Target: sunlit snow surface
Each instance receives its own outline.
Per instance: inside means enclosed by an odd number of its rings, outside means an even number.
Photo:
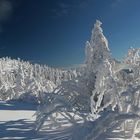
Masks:
[[[25,140],[43,140],[43,134],[42,136],[36,133],[36,132],[34,129],[34,125],[35,117],[32,115],[35,113],[36,109],[36,105],[25,103],[21,103],[16,101],[12,101],[8,103],[4,102],[0,102],[0,140],[16,140],[20,139]]]
[[[85,135],[91,131],[92,125],[96,125],[96,123],[92,124],[93,123],[88,122],[84,124],[83,123],[82,119],[77,116],[77,123],[75,126],[70,123],[65,117],[59,114],[57,119],[61,119],[59,124],[49,124],[49,121],[46,122],[46,125],[44,125],[44,130],[41,131],[37,133],[34,129],[35,121],[35,116],[33,116],[36,110],[37,106],[37,105],[27,103],[23,103],[16,101],[12,101],[7,103],[5,102],[0,102],[0,140],[82,140],[82,139]],[[121,129],[117,128],[108,135],[109,134],[105,133],[98,139],[101,140],[127,140],[122,138],[121,137],[116,139],[115,136],[119,137]],[[131,129],[131,122],[132,121],[128,122],[130,126],[130,131]],[[134,138],[131,140],[138,140],[138,138]],[[140,132],[140,128],[139,130],[138,128],[137,133]],[[99,119],[100,123],[102,120]],[[121,135],[124,135],[124,131],[123,134]],[[119,136],[118,134],[119,131]],[[126,134],[127,136],[127,131]],[[126,139],[129,140],[131,139]]]

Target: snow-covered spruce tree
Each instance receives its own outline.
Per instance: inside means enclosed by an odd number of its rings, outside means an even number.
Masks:
[[[97,20],[92,31],[92,33],[90,41],[87,41],[86,46],[86,51],[85,49],[86,54],[86,58],[85,62],[87,65],[88,70],[96,73],[98,70],[98,64],[100,64],[103,60],[108,59],[110,59],[110,51],[108,47],[108,42],[103,33],[103,31],[101,27],[101,22]]]
[[[37,125],[36,129],[40,130],[45,122],[53,123],[58,124],[57,115],[60,114],[69,120],[73,124],[77,123],[76,117],[77,113],[79,118],[80,116],[84,121],[88,121],[88,116],[93,116],[93,123],[92,130],[82,139],[91,140],[100,140],[105,138],[104,133],[109,137],[110,136],[117,139],[121,137],[126,138],[135,139],[135,137],[140,137],[138,129],[140,125],[140,87],[140,80],[139,49],[130,49],[127,56],[125,60],[121,62],[111,59],[107,41],[103,34],[102,30],[100,26],[102,22],[96,21],[92,34],[91,40],[86,43],[86,60],[84,68],[84,72],[78,77],[69,81],[63,83],[55,89],[53,93],[49,94],[46,99],[46,103],[42,106],[40,106],[37,112]],[[113,131],[116,130],[121,132],[115,135]]]
[[[91,107],[92,113],[95,118],[99,118],[94,122],[98,121],[98,125],[94,127],[93,128],[91,133],[87,135],[87,140],[94,140],[103,139],[102,136],[105,132],[105,134],[114,138],[121,138],[122,136],[122,132],[124,133],[123,137],[131,139],[140,138],[140,134],[138,130],[140,125],[140,101],[139,103],[140,97],[140,84],[139,76],[140,78],[139,67],[140,69],[139,62],[139,49],[136,49],[132,48],[132,50],[130,49],[127,56],[124,61],[120,64],[119,69],[113,69],[113,65],[107,61],[104,62],[101,69],[99,71],[95,85],[95,91],[94,89],[93,94],[91,97]],[[117,129],[119,128],[120,133],[117,134],[117,137],[113,134],[113,130]]]
[[[96,76],[100,68],[99,68],[103,63],[103,61],[107,59],[107,60],[111,61],[111,57],[110,52],[108,45],[108,42],[103,33],[103,31],[101,27],[101,22],[97,20],[92,31],[92,33],[90,41],[87,41],[85,49],[86,57],[85,63],[86,65],[86,70],[85,74],[87,78],[87,88],[91,91],[89,91],[91,96],[92,94],[93,89],[94,91],[94,87],[96,79],[97,76]]]
[[[90,100],[92,93],[93,95],[93,91],[95,88],[95,81],[97,81],[96,77],[101,74],[100,71],[105,60],[107,61],[111,61],[110,52],[109,50],[107,41],[103,34],[101,27],[101,22],[97,20],[94,26],[91,37],[90,41],[86,43],[86,58],[84,66],[84,72],[81,73],[83,74],[74,79],[67,81],[62,82],[62,84],[58,87],[56,89],[51,95],[51,97],[53,94],[53,98],[54,99],[50,100],[50,96],[48,99],[49,94],[47,97],[46,101],[46,105],[41,106],[38,111],[37,114],[37,130],[41,129],[41,128],[45,122],[53,113],[58,112],[63,112],[67,113],[67,118],[75,120],[74,116],[71,116],[71,112],[74,112],[74,114],[78,114],[79,116],[80,117],[86,121],[91,111]],[[52,121],[53,123],[54,118],[58,117],[54,115],[54,117]],[[85,113],[83,116],[83,112]],[[64,103],[63,105],[61,104]]]

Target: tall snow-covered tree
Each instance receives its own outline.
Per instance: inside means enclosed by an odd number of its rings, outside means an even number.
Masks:
[[[125,138],[135,139],[136,135],[140,139],[140,133],[136,131],[140,124],[140,101],[140,80],[139,49],[130,49],[127,57],[125,61],[119,62],[111,58],[107,40],[103,34],[100,21],[96,21],[93,28],[92,33],[91,39],[86,44],[86,58],[85,62],[84,69],[81,74],[77,77],[67,81],[62,82],[56,89],[53,93],[46,96],[49,97],[45,105],[41,106],[37,112],[37,130],[40,130],[46,120],[57,122],[57,117],[56,113],[59,113],[67,118],[72,123],[76,124],[75,114],[82,118],[85,122],[90,118],[93,124],[90,131],[82,140],[99,140],[103,138],[102,136],[105,132],[108,136],[112,134],[112,137],[118,139],[120,134],[121,137],[123,132]],[[115,130],[117,130],[120,129],[120,133],[116,133],[119,135],[113,135]],[[89,128],[89,126],[86,127]]]

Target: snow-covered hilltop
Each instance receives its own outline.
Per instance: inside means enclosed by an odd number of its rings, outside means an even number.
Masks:
[[[47,93],[51,93],[58,86],[64,81],[66,81],[74,79],[77,77],[83,76],[79,80],[81,79],[88,83],[82,83],[88,87],[83,87],[87,89],[88,91],[91,83],[93,86],[93,78],[91,82],[90,84],[89,80],[88,81],[89,77],[95,76],[96,71],[97,72],[100,61],[110,57],[110,53],[107,40],[104,36],[102,32],[101,26],[101,22],[97,21],[94,28],[92,32],[91,40],[87,41],[85,49],[86,55],[86,59],[82,66],[80,64],[78,67],[74,68],[66,69],[67,70],[61,69],[53,68],[46,66],[47,65],[42,66],[38,64],[32,64],[28,62],[25,62],[19,59],[16,59],[18,60],[8,58],[8,57],[0,59],[0,100],[5,100],[18,99],[18,98],[26,100],[30,100],[35,101],[40,100],[39,98],[40,94]]]
[[[118,61],[111,57],[110,50],[108,46],[108,42],[103,33],[101,26],[101,22],[97,20],[92,31],[90,40],[86,42],[85,51],[86,55],[85,62],[77,68],[64,70],[51,68],[47,66],[33,65],[28,62],[24,62],[19,60],[12,60],[9,58],[0,58],[0,100],[19,99],[39,102],[40,104],[36,113],[36,131],[45,131],[47,138],[45,139],[53,139],[57,140],[61,139],[70,140],[104,140],[111,139],[122,140],[126,139],[131,140],[136,140],[140,139],[140,49],[129,48],[127,55],[123,61]]]

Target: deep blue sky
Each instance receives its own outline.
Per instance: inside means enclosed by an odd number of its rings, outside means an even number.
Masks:
[[[135,47],[140,47],[140,0],[0,0],[0,57],[9,56],[13,58],[17,58],[19,57],[24,60],[28,60],[32,62],[44,64],[61,67],[62,66],[72,66],[84,62],[84,52],[85,42],[90,39],[91,31],[94,23],[97,19],[101,20],[104,33],[107,38],[109,42],[109,46],[112,52],[112,55],[116,58],[120,58],[126,53],[128,48],[132,46]]]

